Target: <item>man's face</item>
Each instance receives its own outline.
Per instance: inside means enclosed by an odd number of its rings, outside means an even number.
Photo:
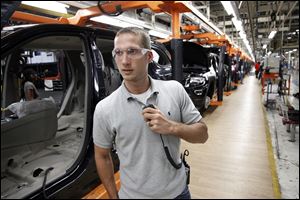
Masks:
[[[121,74],[125,81],[138,81],[143,79],[148,76],[148,65],[152,60],[152,52],[150,51],[147,52],[143,55],[137,57],[139,58],[129,58],[132,56],[128,56],[127,52],[126,50],[131,48],[134,49],[142,49],[140,39],[139,37],[129,33],[125,33],[116,37],[114,41],[114,49],[123,51],[123,52],[122,56],[115,56],[115,61]]]

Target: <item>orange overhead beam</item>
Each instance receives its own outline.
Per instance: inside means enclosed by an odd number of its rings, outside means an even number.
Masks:
[[[80,26],[84,26],[92,17],[101,16],[99,15],[106,14],[104,12],[110,13],[114,13],[122,11],[130,10],[130,9],[149,8],[154,12],[158,13],[161,12],[166,12],[172,15],[172,26],[173,38],[180,38],[180,13],[186,12],[190,12],[192,11],[181,2],[179,1],[111,1],[100,5],[103,11],[103,12],[99,9],[99,6],[93,6],[88,8],[80,9],[77,12],[75,16],[67,18],[62,17],[58,19],[56,19],[25,13],[20,12],[16,11],[13,15],[14,20],[31,22],[36,23],[58,23],[71,24]]]
[[[64,24],[68,24],[68,20],[65,18],[61,18],[57,19],[41,16],[33,14],[23,12],[19,11],[15,11],[12,16],[11,19],[17,21],[23,21],[33,23],[47,23]]]
[[[146,8],[150,8],[152,11],[157,13],[162,12],[167,12],[171,14],[171,12],[190,12],[190,10],[183,4],[181,2],[171,1],[166,2],[162,1],[110,1],[110,2],[102,4],[102,8],[105,12],[110,13],[114,13],[120,11],[116,8],[118,8],[122,11],[126,11],[132,9]],[[56,19],[17,11],[11,16],[14,20],[31,22],[36,23],[65,23],[82,26],[85,25],[90,18],[98,16],[103,15],[98,6],[94,6],[78,10],[75,16],[67,18],[63,17]]]
[[[186,40],[195,39],[202,39],[196,43],[202,45],[213,44],[219,46],[226,46],[226,50],[229,55],[233,55],[232,54],[236,55],[240,55],[241,58],[244,59],[246,58],[250,60],[250,58],[243,52],[238,48],[234,48],[233,46],[225,36],[226,35],[223,35],[219,36],[213,33],[201,33],[197,34],[191,33],[186,33],[186,34],[179,36],[183,39],[188,39]],[[187,29],[193,29],[193,27],[187,27]]]
[[[102,4],[102,8],[105,12],[110,13],[114,13],[118,12],[117,8],[122,11],[125,11],[130,9],[149,8],[154,12],[158,13],[161,12],[167,12],[171,14],[175,12],[181,13],[182,12],[190,12],[190,8],[189,10],[183,3],[175,1],[109,1],[111,2]],[[67,19],[71,25],[72,24],[82,26],[87,22],[90,18],[102,15],[103,14],[100,10],[98,6],[94,6],[87,8],[78,10],[75,16],[73,17],[67,18]]]
[[[183,25],[181,26],[182,30],[187,31],[196,31],[202,28],[198,25]]]
[[[121,8],[120,9],[120,10],[125,11],[131,9],[135,9],[144,8],[148,7],[155,12],[162,12],[161,8],[158,6],[164,3],[162,2],[164,1],[116,1],[111,1],[111,2],[103,4],[102,5],[103,10],[108,13],[114,13],[118,12],[117,7]],[[70,24],[78,25],[81,26],[85,25],[85,24],[90,18],[102,15],[103,14],[100,10],[98,6],[94,6],[92,7],[81,9],[79,9],[74,17],[67,18]]]
[[[192,33],[188,33],[180,36],[182,37],[180,38],[185,39],[203,39],[198,42],[197,43],[201,45],[214,44],[218,46],[224,46],[225,44],[227,51],[228,51],[231,46],[231,45],[224,35],[219,36],[213,33],[202,33],[196,34]],[[187,28],[192,28],[193,30],[193,27],[189,27]]]
[[[204,39],[208,41],[208,42],[210,41],[227,42],[228,42],[228,41],[225,36],[225,35],[218,36],[213,33],[200,33],[198,34],[188,33],[180,36],[182,37],[180,38],[185,39]]]

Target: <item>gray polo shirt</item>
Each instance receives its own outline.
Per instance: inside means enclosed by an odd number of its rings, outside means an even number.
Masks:
[[[115,137],[116,148],[120,161],[120,173],[121,187],[119,193],[119,198],[138,198],[142,199],[147,198],[174,198],[180,194],[184,190],[186,183],[186,178],[184,166],[177,170],[171,165],[166,156],[163,147],[160,135],[151,131],[144,120],[142,114],[142,109],[144,104],[132,96],[127,90],[123,82],[121,86],[109,96],[104,99],[97,104],[94,116],[93,137],[95,145],[104,148],[111,148],[113,139]],[[157,106],[166,117],[171,120],[187,124],[191,124],[199,121],[202,117],[183,87],[178,81],[167,81],[155,80],[149,77],[151,84],[151,94],[147,100],[147,104],[151,103]],[[180,138],[170,135],[162,135],[163,139],[166,146],[168,146],[170,153],[176,163],[180,163]]]

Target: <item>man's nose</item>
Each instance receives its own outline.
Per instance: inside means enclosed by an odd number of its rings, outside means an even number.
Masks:
[[[124,65],[125,64],[129,63],[130,59],[131,58],[129,58],[127,53],[123,53],[122,58],[121,56],[121,61]]]

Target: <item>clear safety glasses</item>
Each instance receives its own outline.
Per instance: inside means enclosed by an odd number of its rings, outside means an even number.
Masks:
[[[142,57],[144,55],[149,51],[151,51],[150,49],[140,48],[128,48],[126,49],[114,49],[112,52],[112,54],[113,58],[117,60],[121,59],[124,53],[125,51],[127,56],[127,57],[131,59],[138,59]]]

